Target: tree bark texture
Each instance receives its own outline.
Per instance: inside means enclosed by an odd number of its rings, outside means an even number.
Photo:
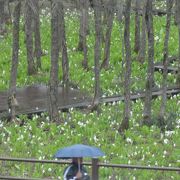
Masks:
[[[15,121],[16,117],[15,116],[15,110],[18,105],[16,97],[16,88],[17,72],[19,57],[18,52],[19,54],[19,31],[20,17],[21,5],[21,1],[17,1],[15,5],[13,16],[13,39],[12,56],[11,73],[10,79],[9,90],[8,102],[10,111],[10,115],[11,121]]]
[[[102,30],[102,13],[100,8],[100,4],[99,0],[94,0],[94,11],[95,27],[95,41],[94,58],[94,62],[95,68],[94,66],[95,76],[95,90],[94,95],[93,106],[99,104],[100,88],[100,67],[101,51],[101,44],[102,36],[101,38]]]
[[[63,85],[68,88],[67,89],[68,91],[69,81],[69,60],[67,50],[66,36],[65,27],[64,11],[63,4],[61,3],[59,3],[59,16],[60,30],[59,34],[60,40],[60,49],[62,49],[62,64],[63,80]]]
[[[135,15],[135,39],[134,50],[137,54],[139,52],[140,48],[140,16],[138,12],[138,10],[140,7],[140,0],[136,0],[136,4]]]
[[[178,8],[178,1],[180,0],[175,0],[175,8],[174,21],[175,25],[177,25],[179,20],[178,13],[179,9]]]
[[[106,17],[106,27],[105,42],[104,55],[104,59],[101,65],[101,69],[102,68],[108,69],[109,68],[110,54],[110,48],[111,40],[111,36],[113,25],[114,16],[116,3],[117,3],[117,0],[108,0],[110,1],[106,2],[104,6],[105,6],[104,11],[105,11],[104,13]]]
[[[0,1],[0,34],[3,35],[5,31],[5,19],[4,10],[5,2],[4,1]]]
[[[177,8],[176,13],[176,18],[177,22],[176,20],[177,23],[179,35],[179,51],[178,66],[177,81],[177,86],[180,87],[180,1],[178,0],[176,0],[176,10]]]
[[[119,129],[121,133],[122,133],[129,128],[130,109],[131,104],[130,95],[130,86],[131,68],[131,53],[130,36],[130,20],[131,2],[133,1],[129,0],[126,0],[126,5],[125,12],[124,17],[125,15],[125,25],[124,34],[125,52],[125,66],[124,83],[124,108],[123,119]]]
[[[27,61],[28,65],[27,70],[28,75],[32,75],[36,73],[36,69],[34,60],[33,45],[33,17],[32,0],[26,0],[25,3],[25,27],[26,41],[27,57]]]
[[[179,55],[178,60],[178,67],[177,80],[177,85],[180,89],[180,27],[178,27],[179,41],[179,48],[178,57]]]
[[[167,93],[166,95],[167,87],[167,82],[168,66],[168,58],[169,54],[168,49],[169,38],[170,30],[171,16],[172,12],[171,14],[173,4],[173,0],[166,0],[167,12],[166,29],[164,44],[164,50],[163,54],[164,54],[163,60],[163,64],[164,68],[163,73],[162,88],[163,90],[162,94],[162,98],[160,110],[159,117],[159,124],[161,128],[163,128],[165,124],[165,114],[167,99]]]
[[[51,2],[51,10],[52,14],[51,25],[51,64],[50,75],[49,94],[49,110],[50,120],[56,122],[60,121],[59,120],[58,105],[58,75],[59,67],[58,63],[59,55],[60,38],[59,37],[59,6],[58,4],[55,0]]]
[[[80,24],[79,35],[79,39],[78,48],[76,48],[80,51],[83,51],[84,59],[83,57],[82,65],[84,69],[88,69],[88,59],[87,55],[88,51],[86,39],[87,39],[88,31],[88,13],[89,3],[88,1],[80,0]]]
[[[147,78],[145,94],[144,112],[143,113],[143,124],[150,126],[152,122],[151,116],[152,102],[152,91],[154,79],[154,40],[153,23],[152,5],[152,0],[147,0],[146,9],[146,22],[148,37],[148,61],[147,74]]]
[[[34,24],[33,22],[34,26],[34,49],[35,47],[34,52],[34,54],[36,58],[36,65],[37,69],[41,69],[41,57],[42,53],[41,44],[40,26],[40,22],[39,11],[40,11],[39,6],[39,0],[33,0],[32,3],[34,4],[32,4],[34,8],[33,9],[33,16]]]
[[[147,38],[146,31],[147,33],[146,26],[146,20],[145,16],[146,10],[146,5],[147,1],[146,3],[147,0],[144,0],[143,8],[142,19],[141,31],[140,40],[140,44],[138,56],[138,61],[142,63],[144,63],[146,55],[146,36]]]

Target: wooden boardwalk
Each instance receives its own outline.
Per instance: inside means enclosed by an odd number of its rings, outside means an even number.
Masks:
[[[17,93],[16,95],[18,103],[18,107],[16,109],[17,115],[22,114],[28,114],[44,112],[48,110],[48,87],[44,85],[33,85],[23,88],[21,88],[17,89]],[[58,100],[59,108],[61,109],[65,109],[65,107],[72,107],[75,105],[73,104],[83,103],[88,101],[88,102],[92,99],[85,93],[81,92],[77,89],[72,89],[71,87],[68,91],[68,93],[64,91],[62,87],[58,87]],[[0,92],[0,118],[4,116],[7,116],[8,108],[7,97],[8,99],[7,92]]]
[[[164,66],[162,64],[158,63],[156,65],[155,63],[154,70],[157,71],[162,71],[163,73],[164,69]],[[177,74],[178,72],[178,68],[174,67],[168,67],[167,70],[168,74],[169,73]]]
[[[178,72],[178,67],[172,67],[171,65],[173,62],[178,60],[178,57],[176,56],[172,56],[168,58],[169,67],[168,65],[167,70],[167,72],[170,73],[177,74]],[[160,62],[155,63],[154,67],[154,71],[156,71],[163,72],[164,70],[164,66],[162,61]]]
[[[29,115],[38,113],[45,112],[48,110],[48,101],[47,86],[41,85],[35,85],[33,86],[29,86],[21,89],[17,89],[17,98],[19,105],[16,110],[16,115],[25,114]],[[61,110],[63,110],[71,108],[83,108],[87,107],[91,105],[93,99],[86,94],[76,89],[69,89],[69,93],[63,92],[63,88],[59,87],[59,97],[58,101],[59,107],[57,107]],[[0,118],[7,117],[8,117],[7,92],[0,92]],[[120,101],[124,101],[124,96],[118,95],[120,96],[101,97],[100,99],[100,103],[111,103]],[[174,88],[168,88],[167,93],[168,96],[172,96],[180,93],[180,88],[176,87],[172,87]],[[131,95],[131,100],[135,101],[136,100],[140,98],[144,98],[145,96],[145,92],[138,92]],[[152,94],[154,98],[161,95],[162,94],[162,90],[158,89],[154,89]]]

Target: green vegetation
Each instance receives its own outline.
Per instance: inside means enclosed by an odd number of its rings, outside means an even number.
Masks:
[[[152,166],[180,167],[180,143],[179,139],[180,135],[180,120],[179,95],[168,99],[167,105],[167,125],[165,133],[161,133],[156,118],[160,108],[160,97],[153,101],[153,107],[154,125],[151,127],[141,126],[142,119],[143,101],[139,100],[132,103],[132,110],[130,122],[130,128],[125,134],[125,138],[121,137],[118,132],[118,128],[122,120],[123,114],[123,102],[115,103],[111,105],[100,105],[101,110],[100,114],[94,112],[87,114],[83,111],[75,109],[71,109],[68,113],[63,113],[64,123],[59,125],[50,122],[46,113],[42,113],[41,116],[34,115],[31,119],[23,115],[18,118],[20,122],[21,126],[12,123],[8,123],[0,120],[0,156],[29,158],[46,159],[53,159],[53,155],[59,148],[76,143],[83,143],[100,147],[105,152],[106,156],[100,159],[101,162]],[[67,38],[70,67],[70,79],[80,87],[80,89],[92,94],[94,85],[93,62],[94,35],[93,28],[93,20],[90,21],[90,34],[88,37],[88,52],[90,71],[86,72],[81,66],[82,54],[76,51],[78,40],[78,22],[77,13],[67,12],[66,17]],[[112,36],[110,70],[101,70],[101,87],[103,96],[119,94],[123,94],[122,77],[122,62],[121,41],[122,31],[119,24],[115,21]],[[24,44],[24,33],[21,26],[20,57],[17,85],[19,87],[35,83],[43,83],[47,84],[49,79],[50,59],[50,19],[42,15],[41,34],[43,51],[47,53],[42,58],[42,71],[35,76],[27,77],[26,65],[26,52]],[[63,167],[59,165],[38,165],[18,163],[6,163],[0,162],[0,172],[5,175],[8,170],[8,175],[18,176],[41,177],[57,177],[62,175]],[[114,175],[118,179],[178,179],[179,174],[172,172],[158,172],[142,170],[123,170],[100,168],[100,179],[107,179]],[[1,53],[0,64],[1,73],[0,76],[0,90],[8,89],[10,73],[11,53],[11,46],[12,42],[11,29],[5,38],[1,37],[0,46]],[[155,47],[155,58],[157,62],[162,59],[165,20],[165,17],[155,17],[154,21],[155,37],[156,42]],[[145,89],[146,63],[142,64],[134,60],[132,66],[132,91],[141,90]],[[171,55],[177,54],[178,44],[177,35],[177,30],[172,21],[172,27],[169,47]],[[160,86],[162,78],[161,73],[155,73],[156,86]],[[175,76],[172,74],[168,74],[168,81],[170,85],[175,84]],[[132,20],[131,29],[132,48],[133,47],[134,31],[134,25]],[[61,82],[62,76],[60,71],[59,78]],[[135,60],[136,55],[132,54]]]

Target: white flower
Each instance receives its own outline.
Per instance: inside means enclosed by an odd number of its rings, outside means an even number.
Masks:
[[[132,144],[133,142],[133,140],[129,138],[128,139],[127,137],[126,142]]]
[[[48,172],[51,172],[53,170],[50,168],[48,168]]]
[[[168,138],[169,137],[173,135],[174,133],[174,131],[166,131],[165,134]]]
[[[97,138],[95,134],[94,137],[94,141],[97,142]]]
[[[164,139],[164,144],[168,144],[169,140],[168,139]]]

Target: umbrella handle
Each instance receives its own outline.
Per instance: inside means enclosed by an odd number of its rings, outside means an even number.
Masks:
[[[78,158],[78,170],[80,173],[80,158]]]

